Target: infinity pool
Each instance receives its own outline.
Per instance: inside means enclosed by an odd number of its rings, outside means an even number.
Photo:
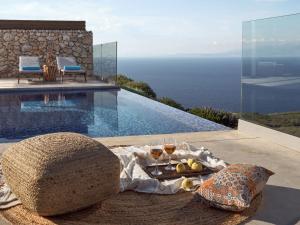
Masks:
[[[110,91],[71,91],[39,93],[28,93],[0,94],[0,139],[21,139],[41,134],[56,132],[68,131],[81,133],[93,137],[140,135],[158,134],[187,132],[206,131],[225,130],[229,128],[176,109],[152,100],[124,90],[116,91],[118,90]]]

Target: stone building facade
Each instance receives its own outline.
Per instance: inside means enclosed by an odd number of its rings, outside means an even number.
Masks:
[[[93,37],[92,32],[84,30],[64,30],[20,29],[0,29],[0,78],[15,77],[17,76],[19,68],[19,56],[39,56],[40,58],[41,65],[45,64],[46,61],[47,51],[49,51],[49,46],[53,46],[51,51],[57,56],[74,56],[79,64],[85,69],[87,70],[87,75],[91,75],[93,70]]]

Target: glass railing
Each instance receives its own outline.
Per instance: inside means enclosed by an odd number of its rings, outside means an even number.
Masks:
[[[242,96],[241,113],[242,119],[252,122],[283,132],[300,137],[300,31],[299,27],[300,21],[300,14],[293,15],[243,22],[243,35],[242,84]]]
[[[95,45],[93,47],[93,74],[102,81],[105,82],[114,84],[116,83],[117,75],[117,42],[112,42],[108,43]]]

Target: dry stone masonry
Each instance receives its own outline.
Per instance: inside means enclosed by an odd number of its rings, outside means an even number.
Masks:
[[[93,67],[93,58],[92,54],[93,38],[92,32],[83,30],[38,30],[6,29],[2,29],[0,32],[0,78],[16,77],[19,67],[19,56],[23,55],[26,56],[40,56],[41,65],[45,64],[48,47],[53,45],[53,52],[58,56],[74,56],[79,64],[87,70],[87,75],[91,75]]]

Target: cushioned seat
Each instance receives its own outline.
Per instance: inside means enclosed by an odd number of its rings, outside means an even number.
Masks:
[[[20,56],[19,59],[19,67],[18,80],[18,84],[20,81],[21,75],[25,75],[32,74],[39,75],[41,78],[43,75],[43,71],[40,66],[39,57],[31,56]]]
[[[119,191],[119,186],[120,164],[118,157],[113,154],[110,150],[100,143],[92,139],[82,135],[73,133],[56,133],[54,134],[42,135],[22,141],[10,147],[3,153],[2,160],[3,173],[6,181],[12,190],[19,198],[24,206],[30,210],[45,216],[62,214],[90,206],[111,196]]]
[[[56,57],[57,65],[61,78],[61,82],[63,82],[63,79],[66,73],[70,73],[80,75],[84,75],[85,83],[87,80],[86,75],[86,70],[85,70],[79,65],[77,65],[76,59],[73,57],[63,57],[59,56],[61,57]]]

